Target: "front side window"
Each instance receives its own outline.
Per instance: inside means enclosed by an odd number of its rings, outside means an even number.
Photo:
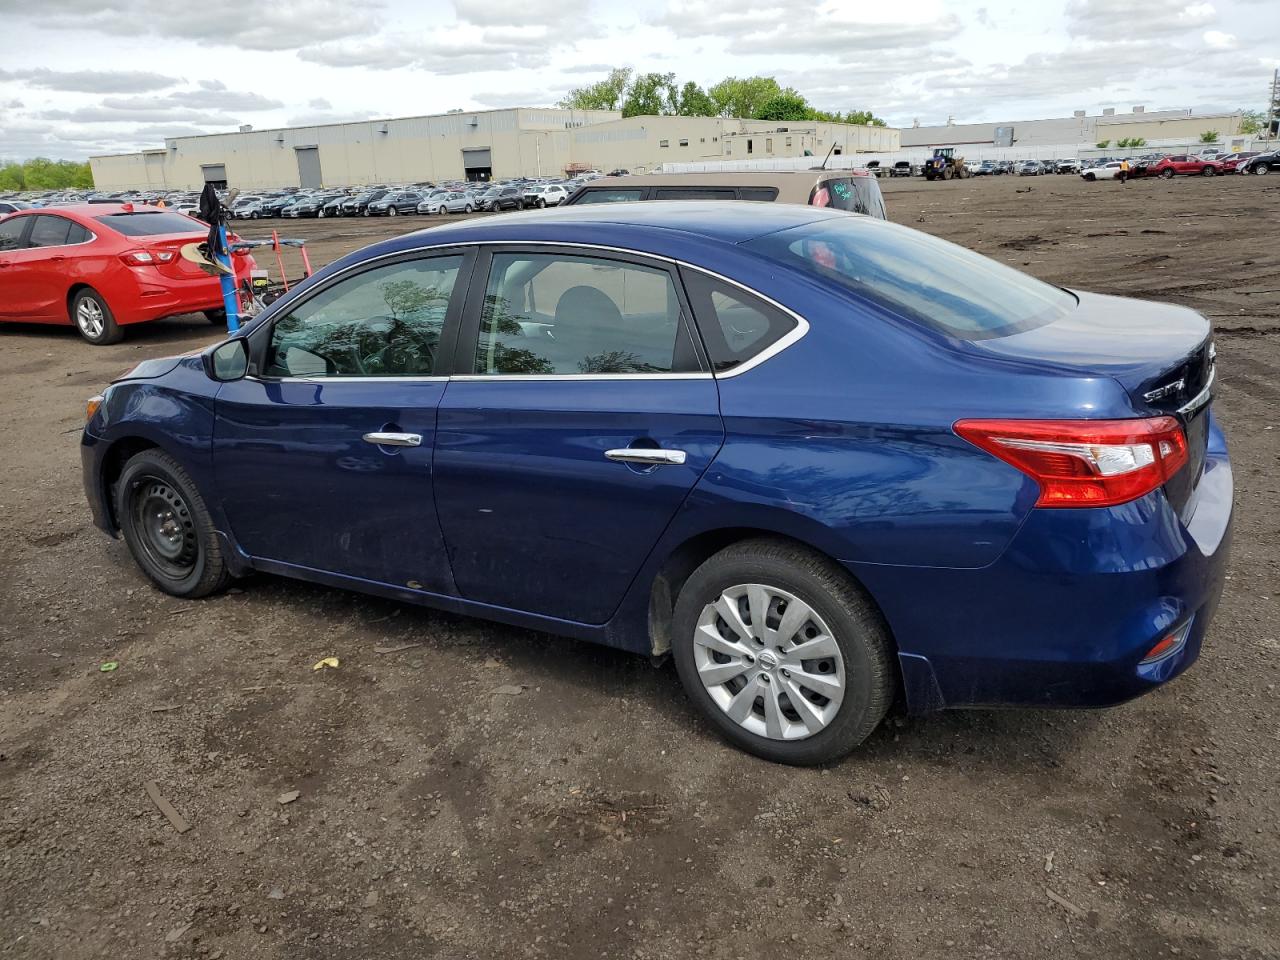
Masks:
[[[668,270],[591,257],[549,254],[496,254],[493,258],[482,312],[474,372],[495,375],[568,375],[664,373],[697,371],[699,367],[691,338],[681,320],[681,305]]]
[[[1042,326],[1067,315],[1077,304],[1076,298],[1069,293],[967,249],[908,228],[866,217],[842,217],[815,222],[759,237],[743,245],[769,258],[828,279],[902,317],[960,339],[975,340],[1004,336]]]
[[[306,301],[273,325],[264,370],[267,377],[397,377],[434,375],[438,343],[462,261],[460,255],[402,262],[374,269],[336,284]]]
[[[17,217],[0,222],[0,252],[19,249],[21,238],[29,218],[25,217]]]
[[[743,364],[770,347],[796,328],[797,322],[794,317],[730,284],[692,269],[682,271],[684,282],[715,372],[725,372]]]

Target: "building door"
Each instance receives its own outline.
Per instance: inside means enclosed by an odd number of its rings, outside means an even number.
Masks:
[[[227,185],[227,177],[224,164],[210,164],[208,165],[202,165],[202,173],[205,184],[212,184],[216,189],[221,190],[226,189]]]
[[[477,149],[463,149],[462,154],[465,177],[469,181],[489,181],[492,176],[491,148],[479,148]]]
[[[152,151],[143,154],[147,184],[148,188],[165,188],[167,184],[165,173],[165,153]]]
[[[318,188],[322,186],[322,174],[318,147],[300,147],[295,149],[299,175],[299,185],[304,188]]]

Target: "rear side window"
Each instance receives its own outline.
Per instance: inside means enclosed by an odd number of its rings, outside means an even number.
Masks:
[[[682,275],[706,348],[716,372],[728,371],[745,363],[766,350],[796,328],[797,322],[792,316],[733,285],[694,270],[683,270]]]
[[[112,214],[97,217],[98,222],[119,233],[129,237],[175,234],[188,234],[205,232],[204,225],[178,213],[155,211]]]
[[[30,218],[24,217],[18,217],[0,222],[0,251],[8,251],[18,249],[23,232]]]
[[[73,226],[70,220],[60,217],[42,215],[37,217],[28,239],[28,246],[34,248],[60,246],[67,244],[69,226]]]
[[[775,201],[778,195],[778,188],[752,187],[740,187],[738,193],[741,200],[747,201],[770,202]]]
[[[816,222],[763,236],[744,246],[777,261],[833,281],[893,313],[953,337],[966,340],[979,340],[1009,335],[1042,326],[1068,314],[1078,302],[1071,294],[964,248],[905,227],[861,217],[843,217]]]
[[[683,322],[680,303],[671,274],[662,269],[593,257],[551,254],[495,254],[483,307],[474,372],[491,375],[581,375],[689,372],[699,369],[693,342]]]
[[[881,219],[886,219],[887,215],[878,185],[872,177],[837,177],[828,179],[816,186],[809,201],[811,205],[831,208],[865,214]]]
[[[588,189],[572,201],[576,204],[625,202],[640,201],[643,197],[643,189]]]

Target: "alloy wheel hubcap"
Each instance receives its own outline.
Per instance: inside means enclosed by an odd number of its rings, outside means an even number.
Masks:
[[[827,727],[839,711],[847,685],[841,650],[821,616],[800,598],[780,588],[759,584],[742,584],[725,589],[715,602],[707,604],[700,615],[694,637],[694,661],[700,680],[713,701],[733,721],[751,733],[774,740],[797,740],[812,736]]]
[[[104,315],[101,307],[96,301],[87,298],[80,301],[77,307],[77,322],[81,330],[89,337],[96,338],[102,335],[104,327]]]

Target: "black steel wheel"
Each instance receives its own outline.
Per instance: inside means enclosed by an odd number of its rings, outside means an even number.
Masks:
[[[127,462],[115,487],[115,514],[127,545],[142,571],[162,590],[174,596],[193,598],[205,596],[223,588],[230,579],[210,514],[191,478],[174,458],[156,449],[139,452]]]

